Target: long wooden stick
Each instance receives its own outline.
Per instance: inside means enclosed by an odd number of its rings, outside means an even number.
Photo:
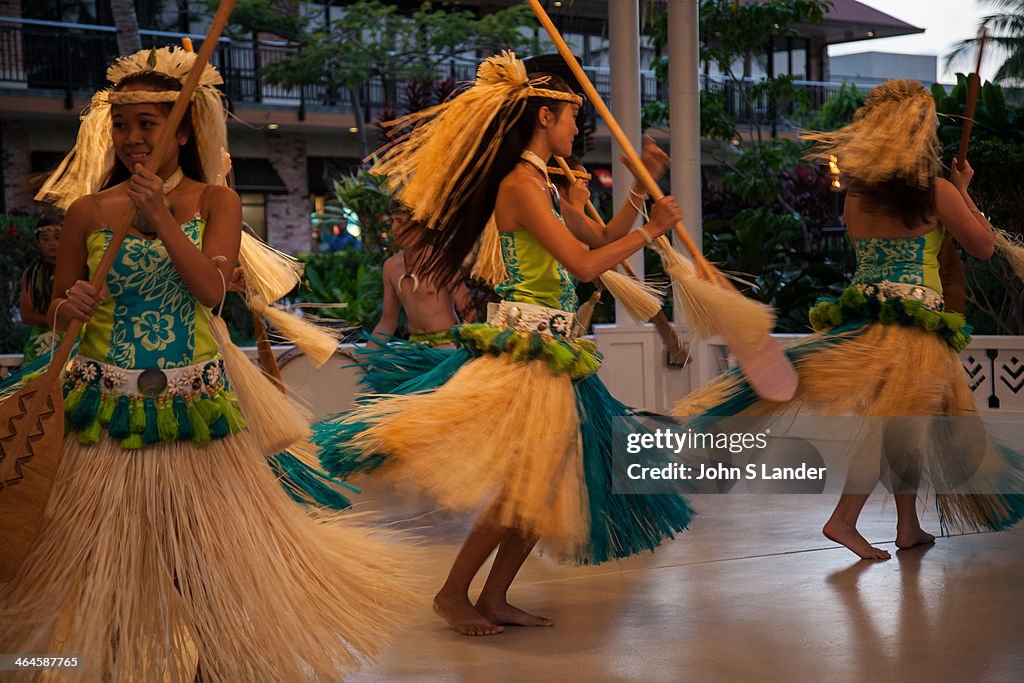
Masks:
[[[718,330],[730,348],[755,392],[764,399],[775,401],[787,401],[795,395],[799,378],[793,365],[774,339],[765,334],[755,346],[739,337],[734,331],[720,326]],[[591,82],[538,0],[527,0],[537,18],[555,44],[559,53],[624,151],[637,177],[644,185],[651,197],[658,201],[664,196]],[[703,256],[680,222],[675,227],[676,235],[691,254],[698,275],[715,286],[734,293],[738,297],[743,297]],[[671,244],[661,235],[656,242],[665,253],[671,253]]]
[[[275,357],[266,327],[260,315],[254,311],[251,311],[251,318],[253,325],[259,363],[265,373],[283,393],[286,393],[279,366]],[[183,49],[190,53],[195,51],[190,38],[186,36],[181,39]]]
[[[237,0],[224,0],[218,8],[204,42],[173,106],[155,149],[146,167],[155,174],[176,148],[173,141],[205,67],[208,63],[233,8]],[[116,224],[103,257],[90,280],[92,287],[98,291],[103,285],[136,214],[135,206],[131,206]],[[54,382],[65,364],[84,323],[74,319],[69,325],[48,371],[44,376]]]
[[[574,56],[538,0],[527,0],[541,24],[546,29],[559,52],[599,114],[622,149],[630,163],[634,173],[644,186],[651,198],[656,202],[665,196],[644,165],[635,149],[594,86]],[[705,258],[686,230],[684,225],[680,222],[674,228],[675,234],[689,253],[699,274],[707,280],[717,282],[726,282],[718,272]],[[664,246],[668,246],[667,240],[662,235],[657,241],[664,241]]]
[[[981,85],[980,72],[985,44],[987,37],[987,28],[983,27],[979,35],[979,45],[975,70],[968,78],[968,91],[965,109],[965,114],[957,159],[961,164],[965,161],[968,149]]]
[[[659,334],[672,364],[677,365],[685,365],[689,358],[689,354],[684,344],[682,343],[663,310],[659,311],[651,320]],[[605,228],[605,222],[589,198],[586,204],[586,210],[599,225]],[[574,176],[565,159],[556,155],[554,159],[571,183]],[[619,265],[627,275],[635,280],[640,280],[629,262],[624,260]]]

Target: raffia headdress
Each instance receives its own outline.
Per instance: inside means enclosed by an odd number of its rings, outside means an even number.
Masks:
[[[65,210],[76,198],[99,191],[106,182],[114,167],[114,153],[110,131],[110,108],[111,104],[172,103],[177,98],[178,91],[139,91],[119,92],[109,88],[97,92],[82,115],[76,145],[37,193],[35,199]],[[207,183],[216,183],[222,164],[222,153],[227,147],[226,116],[221,92],[215,87],[224,81],[214,67],[206,65],[192,100],[192,126]],[[197,57],[194,53],[175,47],[139,51],[132,55],[119,58],[107,70],[107,79],[116,87],[125,77],[142,72],[156,72],[183,83]]]
[[[479,66],[473,87],[439,105],[401,118],[389,123],[393,131],[409,130],[381,152],[372,172],[388,175],[388,185],[402,203],[410,207],[413,219],[433,228],[443,225],[461,205],[466,190],[458,182],[466,173],[481,178],[485,176],[505,135],[518,119],[529,97],[542,97],[582,104],[582,97],[572,93],[546,88],[550,77],[528,78],[525,66],[512,52],[504,51],[499,55],[489,58]],[[495,122],[497,126],[493,135],[485,140],[487,132]]]
[[[855,114],[852,123],[834,132],[806,132],[800,137],[817,142],[807,157],[825,162],[834,156],[842,173],[862,182],[874,183],[895,179],[902,180],[910,186],[928,187],[939,173],[941,148],[937,135],[937,120],[933,96],[920,82],[909,80],[892,80],[876,87],[869,94],[864,105]]]

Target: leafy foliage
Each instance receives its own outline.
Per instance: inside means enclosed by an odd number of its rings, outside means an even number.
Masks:
[[[374,77],[381,79],[389,106],[396,106],[394,99],[398,84],[415,78],[429,81],[438,80],[444,63],[463,54],[535,46],[535,40],[518,29],[533,22],[529,7],[518,5],[477,17],[470,9],[436,8],[427,1],[410,13],[402,13],[396,5],[373,0],[358,0],[346,6],[344,14],[325,27],[313,28],[315,21],[300,19],[301,13],[290,9],[291,4],[266,0],[245,0],[232,18],[242,30],[253,31],[257,26],[281,23],[280,33],[295,45],[295,52],[263,67],[262,76],[266,81],[287,86],[317,85],[347,90],[355,113],[362,113],[362,89]],[[363,153],[368,153],[369,140],[363,116],[356,115]],[[290,16],[280,17],[281,12],[291,12]]]
[[[844,126],[851,122],[854,114],[864,103],[866,99],[866,95],[858,90],[854,84],[844,81],[837,92],[824,103],[818,113],[808,118],[805,126],[811,130],[827,132],[835,130]]]
[[[386,187],[386,176],[372,174],[366,168],[361,168],[355,172],[334,181],[335,197],[327,203],[323,211],[313,218],[316,223],[322,225],[338,224],[343,225],[348,223],[347,211],[354,213],[358,218],[360,229],[360,240],[365,251],[379,262],[383,261],[386,245],[386,235],[390,227],[390,208],[394,197]]]
[[[2,311],[0,318],[0,353],[20,353],[28,335],[28,328],[20,323],[20,282],[23,271],[40,255],[35,243],[34,231],[37,221],[31,217],[0,214],[0,236],[3,242],[3,249],[0,249],[0,307]]]
[[[986,53],[990,52],[994,49],[1003,60],[1001,65],[994,76],[994,80],[1005,85],[1017,85],[1024,84],[1024,0],[980,0],[978,4],[998,10],[983,17],[978,28],[985,27],[989,29],[989,34],[986,40]],[[945,62],[946,68],[973,62],[978,46],[978,38],[961,41],[947,57]]]
[[[381,315],[383,296],[383,270],[381,261],[370,252],[356,249],[345,249],[335,252],[307,255],[301,258],[306,263],[305,275],[309,286],[297,296],[297,301],[313,303],[344,303],[347,307],[314,309],[313,313],[321,317],[342,320],[371,329]]]

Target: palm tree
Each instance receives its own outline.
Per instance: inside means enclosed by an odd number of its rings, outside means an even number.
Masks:
[[[1024,83],[1024,0],[978,0],[981,6],[995,10],[992,14],[983,17],[979,25],[979,32],[983,27],[988,29],[987,46],[993,47],[1005,59],[992,80],[1007,85]],[[973,38],[960,42],[946,58],[945,64],[947,68],[958,65],[973,64],[972,58],[976,53],[978,38]]]
[[[121,55],[128,55],[141,50],[141,43],[138,23],[133,0],[111,0],[111,7],[113,18],[117,31],[118,50]]]

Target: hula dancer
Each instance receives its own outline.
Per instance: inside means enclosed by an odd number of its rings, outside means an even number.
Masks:
[[[74,318],[88,322],[64,383],[67,438],[40,536],[14,579],[0,588],[0,651],[79,654],[85,666],[72,674],[86,681],[254,681],[337,680],[379,649],[400,622],[411,594],[396,577],[404,561],[390,545],[352,524],[314,520],[285,494],[263,459],[295,439],[283,427],[295,414],[227,338],[225,324],[209,310],[220,303],[240,247],[240,200],[231,189],[211,182],[223,148],[224,118],[216,71],[208,66],[176,137],[177,149],[161,169],[145,167],[195,55],[163,48],[119,59],[107,73],[114,87],[96,94],[82,124],[76,149],[42,190],[57,205],[68,203],[50,313],[60,330]],[[113,224],[134,206],[138,214],[101,291],[86,281],[107,248]]]
[[[400,198],[425,227],[416,237],[430,249],[419,270],[443,281],[454,276],[493,212],[507,278],[498,289],[504,300],[492,307],[487,323],[461,325],[454,330],[455,339],[472,358],[442,385],[412,394],[391,396],[357,409],[346,419],[356,432],[351,446],[369,457],[384,456],[380,476],[403,481],[436,497],[446,508],[480,514],[435,601],[435,610],[463,635],[493,635],[505,625],[550,626],[554,621],[511,606],[505,594],[538,539],[555,555],[583,563],[596,563],[652,549],[688,525],[692,512],[680,496],[612,495],[612,419],[632,420],[633,412],[612,398],[596,375],[601,360],[591,342],[578,338],[575,320],[577,279],[589,281],[669,230],[681,214],[671,197],[654,204],[650,223],[629,233],[636,210],[626,206],[605,231],[557,196],[545,171],[552,155],[570,155],[581,98],[556,76],[527,74],[523,63],[507,53],[482,63],[474,86],[440,106],[408,117],[399,126],[412,129],[384,154],[377,170],[388,175]],[[467,594],[472,578],[496,547],[497,554],[485,586],[474,606]],[[664,171],[666,157],[651,158],[656,176]]]
[[[20,309],[22,321],[30,327],[30,334],[23,351],[22,369],[27,367],[59,341],[51,327],[51,322],[46,315],[52,293],[54,270],[57,258],[62,226],[59,222],[42,220],[35,230],[35,238],[41,254],[24,272],[21,279]]]
[[[804,135],[818,143],[811,156],[821,159],[837,158],[849,188],[845,206],[846,225],[856,251],[858,267],[850,287],[838,298],[822,298],[810,311],[810,321],[818,333],[788,350],[800,373],[800,387],[793,401],[778,404],[759,400],[736,368],[684,398],[674,410],[680,416],[860,415],[873,419],[853,461],[846,490],[823,530],[825,535],[865,559],[888,560],[890,553],[870,545],[855,529],[859,514],[879,478],[879,464],[884,432],[886,475],[892,483],[898,516],[896,546],[902,548],[931,543],[935,538],[920,527],[916,505],[918,480],[927,473],[938,492],[936,500],[941,522],[967,528],[1001,529],[1016,523],[1024,513],[1021,454],[987,441],[979,426],[970,389],[957,353],[969,344],[971,329],[961,314],[944,310],[938,256],[945,227],[970,254],[985,260],[993,254],[993,231],[966,191],[973,173],[968,165],[953,167],[951,182],[941,178],[935,106],[931,93],[916,81],[893,80],[874,88],[851,124],[835,132]],[[972,486],[963,493],[950,492],[969,480]],[[916,416],[920,421],[886,419]]]

